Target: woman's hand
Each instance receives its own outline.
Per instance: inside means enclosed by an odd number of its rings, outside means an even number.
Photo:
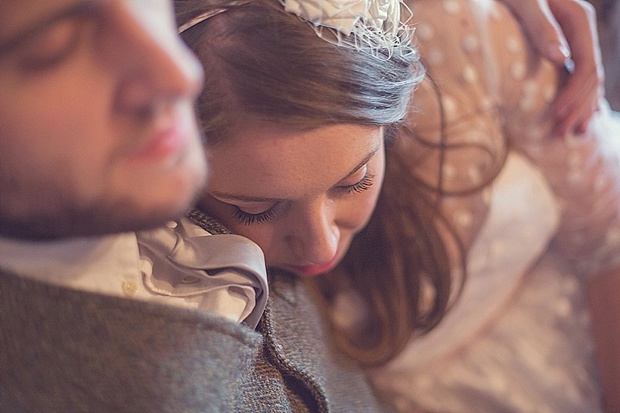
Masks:
[[[555,119],[555,132],[560,135],[568,133],[584,133],[592,115],[598,108],[599,99],[604,95],[603,83],[604,73],[600,53],[596,23],[596,14],[593,6],[582,0],[501,0],[514,12],[537,51],[562,70],[566,71],[566,78],[555,99],[552,112]]]

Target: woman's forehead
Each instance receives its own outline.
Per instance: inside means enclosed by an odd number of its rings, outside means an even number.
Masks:
[[[322,192],[333,186],[369,161],[382,148],[383,136],[381,128],[356,125],[336,125],[303,132],[277,132],[261,129],[248,130],[229,143],[222,145],[217,145],[211,153],[212,179],[209,190],[250,196],[270,196],[276,198],[296,198],[311,192]]]

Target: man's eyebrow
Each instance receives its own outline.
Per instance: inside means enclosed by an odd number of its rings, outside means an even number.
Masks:
[[[277,198],[255,197],[234,194],[218,191],[214,191],[210,194],[224,201],[256,202],[263,202],[268,203],[283,202],[287,199]],[[372,149],[370,153],[363,158],[347,175],[338,181],[339,182],[345,180],[357,172],[361,168],[368,163],[373,156],[379,151],[381,145],[377,145],[376,147]]]
[[[62,19],[75,15],[83,15],[88,14],[99,7],[103,1],[91,1],[81,0],[67,7],[56,11],[50,15],[42,17],[27,25],[28,27],[18,31],[18,32],[10,35],[5,39],[0,41],[0,56],[12,52],[26,42],[31,38],[44,31]]]

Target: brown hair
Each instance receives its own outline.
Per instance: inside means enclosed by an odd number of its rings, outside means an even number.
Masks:
[[[415,122],[415,99],[406,119],[395,127],[393,143],[412,145],[419,149],[420,160],[432,154],[438,158],[436,171],[429,176],[420,174],[416,166],[418,159],[411,159],[411,152],[388,147],[386,154],[386,172],[382,189],[376,208],[368,226],[356,236],[340,267],[335,270],[341,277],[325,277],[321,286],[321,295],[331,302],[336,301],[338,292],[353,289],[371,309],[361,325],[356,323],[335,335],[340,347],[359,362],[368,366],[376,366],[386,363],[399,354],[411,339],[430,330],[437,325],[459,296],[466,280],[467,272],[463,243],[451,222],[443,215],[442,200],[445,195],[460,194],[452,188],[444,188],[443,169],[444,157],[448,152],[461,149],[451,147],[445,139],[447,134],[440,89],[428,73],[420,85],[432,90],[438,101],[437,126],[432,130],[433,138],[428,136],[428,131],[419,131]]]
[[[210,145],[216,145],[230,135],[240,120],[260,120],[302,129],[345,123],[386,126],[390,136],[407,114],[412,92],[425,72],[414,50],[408,47],[380,51],[378,57],[369,52],[338,46],[317,37],[307,23],[286,12],[277,0],[254,0],[231,3],[214,0],[176,0],[177,23],[182,24],[202,13],[224,7],[228,10],[187,30],[182,36],[189,46],[197,53],[205,68],[205,94],[199,100],[197,112]],[[402,177],[400,160],[388,151],[385,183],[373,216],[367,228],[357,235],[343,262],[333,273],[316,280],[316,290],[329,309],[339,287],[352,288],[362,297],[370,315],[367,326],[378,339],[369,341],[334,324],[334,336],[342,349],[360,362],[374,364],[385,362],[398,352],[413,332],[433,326],[444,312],[450,291],[450,270],[446,251],[434,226],[433,208],[416,190],[415,182],[411,181],[411,189],[397,194],[395,175]],[[436,294],[427,310],[420,311],[421,284],[429,284]]]

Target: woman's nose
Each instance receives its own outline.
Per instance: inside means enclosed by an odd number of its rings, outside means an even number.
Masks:
[[[291,229],[288,235],[287,242],[295,255],[300,260],[299,265],[318,264],[323,264],[332,260],[336,254],[338,247],[340,235],[339,229],[335,221],[335,204],[329,199],[321,199],[307,204],[298,211],[290,216],[290,220],[288,224]]]
[[[203,83],[203,71],[202,66],[196,57],[182,42],[177,34],[171,9],[167,2],[156,2],[150,7],[139,6],[140,2],[118,1],[110,3],[110,36],[122,36],[123,42],[108,42],[116,50],[110,50],[110,65],[116,65],[122,76],[120,91],[117,97],[117,104],[121,109],[148,112],[159,105],[184,100],[194,100],[201,91]]]

